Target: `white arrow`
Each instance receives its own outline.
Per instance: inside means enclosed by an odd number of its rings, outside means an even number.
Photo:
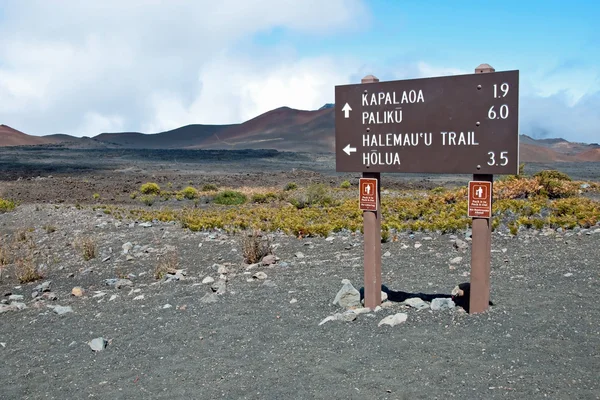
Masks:
[[[343,150],[346,154],[351,155],[352,152],[356,152],[357,150],[356,148],[352,147],[348,144]]]
[[[344,116],[345,118],[349,118],[349,112],[352,110],[348,103],[346,103],[342,109],[343,113],[344,111]]]

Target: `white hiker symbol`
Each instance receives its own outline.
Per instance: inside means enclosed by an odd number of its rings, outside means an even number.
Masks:
[[[371,190],[371,185],[365,185],[365,192],[366,194],[370,194]]]
[[[476,196],[480,198],[483,196],[483,189],[480,185],[477,190],[474,192],[476,192]]]

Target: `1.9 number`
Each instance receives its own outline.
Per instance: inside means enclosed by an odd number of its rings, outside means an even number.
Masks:
[[[509,88],[509,84],[507,83],[502,83],[500,86],[500,91],[502,92],[502,96],[498,95],[498,88],[497,84],[495,84],[493,85],[494,89],[494,98],[499,98],[504,97],[508,94]]]
[[[497,164],[495,157],[495,153],[493,152],[488,152],[488,154],[490,158],[487,163],[488,165],[492,166],[496,165],[504,166],[508,164],[508,160],[507,153],[509,152],[504,151],[500,153],[500,157],[501,163]]]

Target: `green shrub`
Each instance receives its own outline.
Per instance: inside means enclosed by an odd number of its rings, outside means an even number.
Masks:
[[[217,204],[228,205],[238,205],[243,204],[247,201],[247,197],[242,193],[235,191],[230,190],[226,190],[219,193],[214,197],[213,202]]]
[[[322,184],[313,184],[308,187],[307,192],[307,202],[311,205],[320,205],[325,206],[333,204],[333,198],[329,195],[329,191],[326,185]]]
[[[204,184],[202,188],[202,191],[206,192],[209,191],[218,191],[218,189],[217,185],[210,183],[206,183],[208,184]]]
[[[131,193],[130,196],[131,199],[135,199],[137,196],[138,192],[136,191],[135,191]]]
[[[148,206],[152,206],[156,199],[156,196],[154,195],[144,195],[146,196],[142,196],[140,199],[144,204]]]
[[[140,191],[142,194],[146,194],[147,195],[152,194],[156,195],[160,194],[160,188],[158,184],[151,182],[147,182],[141,186]]]
[[[344,180],[346,181],[343,181],[340,185],[341,188],[346,189],[350,188],[351,186],[350,182],[348,180]]]
[[[97,200],[98,198],[99,200],[100,196],[98,193],[94,193],[93,195],[93,199]]]
[[[535,174],[534,173],[534,177],[538,177],[541,181],[550,180],[568,181],[572,181],[572,179],[566,174],[556,170],[542,170]]]
[[[13,201],[7,200],[0,198],[0,213],[11,211],[15,208],[15,204]]]
[[[265,194],[257,193],[252,195],[251,198],[251,202],[254,203],[268,203],[270,202],[278,199],[278,196],[274,193],[270,192]]]
[[[190,186],[188,186],[181,191],[181,194],[187,199],[191,200],[198,197],[198,191],[194,188]]]
[[[292,190],[297,189],[297,184],[294,182],[288,182],[284,188],[285,191],[289,191]]]

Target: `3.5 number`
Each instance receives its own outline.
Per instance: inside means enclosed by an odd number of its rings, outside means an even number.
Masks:
[[[498,114],[494,109],[495,106],[491,106],[488,112],[488,118],[491,119],[505,119],[507,118],[509,114],[509,110],[508,105],[505,104],[500,106]]]
[[[498,166],[496,165],[504,166],[508,164],[508,160],[507,153],[509,152],[504,151],[500,153],[500,160],[501,160],[500,164],[497,164],[495,157],[495,153],[493,152],[488,152],[488,154],[490,158],[487,163],[488,165],[493,166]]]
[[[500,91],[503,93],[500,95],[498,95],[498,85],[496,84],[493,85],[494,89],[494,98],[499,98],[504,97],[508,94],[509,88],[509,84],[507,83],[502,83],[500,86]]]

